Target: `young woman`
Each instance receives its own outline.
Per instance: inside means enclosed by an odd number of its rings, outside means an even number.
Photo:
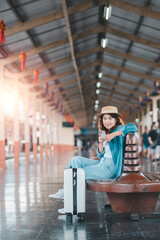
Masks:
[[[68,168],[72,167],[73,168],[83,168],[85,172],[85,179],[102,180],[112,179],[116,179],[120,176],[122,171],[123,157],[123,146],[124,136],[129,132],[136,132],[137,128],[134,124],[130,124],[124,125],[121,114],[119,113],[117,108],[113,106],[106,106],[102,108],[100,115],[98,113],[98,121],[99,135],[98,139],[99,143],[99,146],[97,150],[97,156],[100,157],[98,161],[82,157],[76,156],[72,158],[67,167]],[[63,189],[61,189],[55,194],[49,195],[49,198],[53,200],[53,199],[57,198],[64,199],[63,193]],[[59,209],[59,213],[63,213],[63,209]]]

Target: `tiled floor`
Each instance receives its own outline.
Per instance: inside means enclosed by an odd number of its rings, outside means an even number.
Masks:
[[[58,214],[57,210],[63,206],[63,202],[59,201],[52,201],[47,198],[50,193],[54,193],[62,186],[63,176],[63,170],[73,155],[72,152],[55,155],[53,159],[46,159],[40,160],[35,164],[32,157],[29,165],[26,165],[24,157],[21,158],[21,166],[14,166],[13,159],[7,161],[7,170],[0,170],[0,240],[73,240],[83,240],[87,239],[98,240],[105,240],[109,239],[114,240],[128,240],[136,239],[140,240],[147,239],[160,240],[160,218],[141,219],[138,221],[131,221],[125,217],[115,217],[114,215],[110,215],[108,210],[104,208],[107,198],[105,193],[97,193],[87,191],[86,210],[87,208],[85,222],[78,222],[75,216],[72,224],[66,223],[65,216]],[[143,168],[145,172],[151,167],[151,171],[155,171],[155,164],[150,166],[146,159],[143,162]],[[160,212],[160,197],[155,210]],[[156,170],[160,172],[160,165],[158,165]]]

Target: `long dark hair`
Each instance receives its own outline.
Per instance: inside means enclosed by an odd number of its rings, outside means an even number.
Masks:
[[[124,125],[124,123],[121,117],[118,115],[114,113],[110,113],[109,115],[113,118],[114,118],[116,122],[115,124],[110,130],[106,129],[104,125],[103,124],[103,116],[104,114],[101,115],[99,119],[98,124],[99,131],[105,131],[106,133],[110,133],[109,132],[114,130],[120,125]]]

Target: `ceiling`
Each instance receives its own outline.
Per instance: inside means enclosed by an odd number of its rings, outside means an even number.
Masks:
[[[0,45],[0,61],[5,67],[4,75],[7,85],[13,87],[15,78],[19,80],[19,91],[24,91],[29,88],[30,94],[34,95],[39,99],[43,99],[46,104],[52,109],[56,108],[55,104],[57,99],[62,106],[61,109],[71,116],[75,122],[79,127],[92,126],[94,117],[103,105],[114,105],[118,107],[122,113],[131,110],[135,104],[138,104],[138,97],[141,96],[143,100],[147,89],[151,94],[154,90],[154,82],[159,81],[160,69],[160,1],[154,0],[137,0],[133,1],[121,0],[109,0],[111,1],[97,0],[88,1],[82,0],[44,0],[0,0],[0,19],[4,19],[6,27],[5,34],[6,40],[5,44]],[[25,51],[27,56],[25,70],[21,71],[21,63],[19,57],[21,51]],[[104,19],[104,6],[112,6],[111,16],[108,20]],[[34,74],[35,69],[39,69],[38,83],[34,84]],[[101,45],[102,38],[108,38],[108,43],[104,49]],[[48,94],[45,93],[44,83],[48,83]],[[99,101],[98,105],[95,109],[95,100]],[[99,78],[99,72],[103,72],[103,76]],[[97,88],[97,82],[101,82],[101,86]],[[98,88],[100,93],[96,94]]]

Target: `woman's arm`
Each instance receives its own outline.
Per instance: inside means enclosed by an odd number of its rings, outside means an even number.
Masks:
[[[117,136],[121,136],[122,135],[122,131],[118,130],[118,131],[108,134],[107,133],[106,140],[109,142],[114,138]]]
[[[131,132],[137,132],[137,126],[136,128],[135,124],[132,124],[130,123],[126,125],[121,125],[117,127],[117,129],[113,132],[109,134],[107,134],[106,139],[109,143],[113,138],[115,138],[117,136],[124,136],[128,133]]]

